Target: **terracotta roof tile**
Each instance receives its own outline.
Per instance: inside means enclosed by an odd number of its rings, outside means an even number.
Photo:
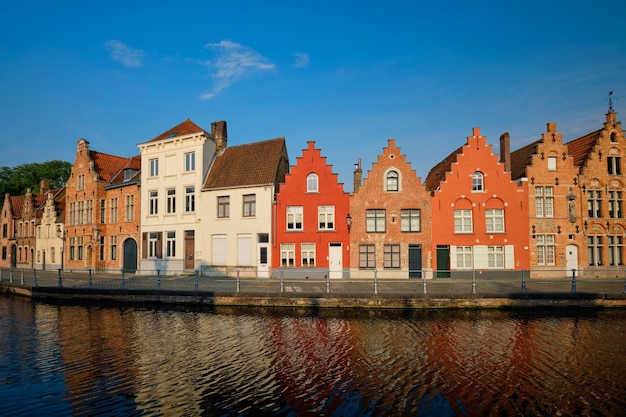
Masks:
[[[18,196],[12,196],[10,197],[11,201],[12,213],[11,213],[14,218],[20,218],[22,213],[24,201],[24,197]]]
[[[141,169],[141,155],[138,155],[133,157],[125,159],[125,164],[114,174],[110,181],[109,181],[111,185],[115,185],[133,181],[134,182],[140,179]],[[127,169],[133,170],[131,172],[132,176],[130,178],[126,178],[126,173],[125,173]]]
[[[281,174],[281,169],[285,164],[288,170],[288,157],[284,138],[278,138],[236,146],[226,148],[222,154],[216,157],[205,182],[204,189],[216,189],[234,187],[270,184],[284,181],[284,169]]]
[[[462,153],[463,145],[454,151],[441,161],[432,168],[429,172],[425,179],[424,183],[426,190],[431,191],[435,191],[439,187],[439,183],[445,179],[445,174],[450,171],[451,164],[457,160],[457,155]]]
[[[592,150],[601,134],[602,129],[593,132],[588,134],[584,136],[573,140],[567,143],[569,155],[574,158],[574,165],[580,167],[584,165],[589,154]]]
[[[526,167],[530,165],[531,161],[531,156],[537,153],[536,149],[537,149],[538,144],[542,143],[542,138],[515,151],[511,152],[511,177],[514,181],[522,177],[526,176]]]
[[[174,137],[187,135],[194,133],[201,133],[205,131],[189,119],[183,121],[183,122],[150,140],[147,142],[152,142]]]
[[[113,179],[114,175],[118,173],[124,166],[127,162],[128,158],[121,157],[90,150],[90,156],[94,163],[94,167],[101,180],[109,182]]]

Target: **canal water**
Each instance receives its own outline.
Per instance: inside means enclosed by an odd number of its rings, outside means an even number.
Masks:
[[[462,311],[396,311],[217,309],[210,311],[179,311],[138,308],[54,305],[34,302],[28,299],[0,297],[0,414],[8,416],[132,416],[266,415],[277,416],[626,416],[626,310]]]

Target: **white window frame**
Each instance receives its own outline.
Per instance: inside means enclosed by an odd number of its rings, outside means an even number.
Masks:
[[[185,189],[185,211],[186,213],[190,213],[195,212],[195,186],[186,186]]]
[[[421,209],[401,209],[401,232],[421,232]]]
[[[280,243],[281,263],[281,267],[295,267],[295,243]]]
[[[149,176],[152,177],[158,177],[159,173],[159,162],[158,158],[154,158],[149,160]]]
[[[335,230],[335,224],[334,219],[335,217],[334,212],[335,206],[318,206],[318,230]]]
[[[316,263],[316,250],[315,243],[301,243],[301,267],[315,267]]]
[[[193,152],[189,152],[185,153],[185,172],[191,172],[195,171],[195,151],[191,151]]]
[[[536,234],[537,252],[537,265],[555,265],[555,255],[556,251],[555,240],[555,234]]]
[[[623,266],[623,237],[619,235],[608,235],[608,261],[610,266]]]
[[[473,269],[473,246],[458,246],[455,248],[456,254],[456,269]]]
[[[175,258],[176,256],[176,232],[174,231],[168,231],[164,234],[166,234],[166,250],[165,257],[170,258]]]
[[[535,186],[535,213],[536,217],[554,217],[554,190],[553,186]]]
[[[472,182],[472,192],[483,192],[485,191],[484,182],[484,175],[481,171],[476,171],[472,174],[471,178]]]
[[[486,229],[486,233],[505,233],[505,228],[504,209],[485,209]]]
[[[319,184],[318,175],[315,173],[311,173],[307,175],[307,180],[306,178],[307,184],[307,192],[319,192]]]
[[[469,209],[454,209],[454,233],[473,233],[473,226],[472,215],[473,210]]]
[[[386,233],[386,209],[366,209],[366,233]]]
[[[171,189],[166,189],[166,214],[175,214],[176,212],[176,189],[174,188],[169,188]]]
[[[505,265],[505,253],[504,246],[496,245],[492,246],[487,246],[487,261],[488,269],[504,269]]]
[[[303,217],[303,206],[288,206],[286,209],[286,227],[288,231],[300,231],[304,230]]]
[[[148,192],[149,196],[149,210],[148,214],[151,215],[157,215],[158,213],[158,191],[156,190],[152,190]]]
[[[396,192],[400,191],[400,178],[399,173],[395,170],[391,170],[386,174],[385,179],[385,190],[388,192]]]

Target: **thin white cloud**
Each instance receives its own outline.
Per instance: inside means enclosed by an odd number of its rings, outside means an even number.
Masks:
[[[295,68],[307,68],[310,62],[310,57],[308,53],[294,53],[295,58],[294,67]]]
[[[134,49],[129,47],[121,41],[115,40],[109,40],[105,42],[105,47],[112,59],[117,62],[128,68],[141,67],[143,63],[142,61],[145,55],[144,51],[140,49]]]
[[[266,58],[251,48],[228,40],[223,40],[218,43],[208,43],[204,47],[214,52],[215,56],[212,60],[205,62],[205,65],[211,69],[211,77],[215,79],[215,83],[211,92],[201,95],[201,99],[207,100],[212,98],[219,92],[233,84],[257,74],[275,69],[275,65]]]

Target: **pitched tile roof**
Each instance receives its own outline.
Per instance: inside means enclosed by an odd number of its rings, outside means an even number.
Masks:
[[[24,198],[25,197],[17,196],[11,196],[10,199],[12,209],[12,213],[11,213],[14,218],[20,218],[23,210]]]
[[[542,143],[542,138],[515,151],[511,152],[511,177],[514,181],[522,177],[526,176],[526,167],[530,165],[531,161],[531,156],[537,153],[537,148],[538,144]]]
[[[128,158],[121,157],[90,150],[90,156],[94,163],[94,168],[98,174],[101,180],[109,182],[113,179],[114,175],[118,173],[123,168],[127,162]]]
[[[445,173],[450,171],[451,164],[457,160],[457,155],[462,153],[463,145],[454,151],[441,161],[432,168],[429,172],[425,179],[424,183],[426,190],[431,191],[435,191],[439,187],[439,183],[445,179]]]
[[[205,131],[189,119],[183,121],[183,122],[150,140],[147,142],[152,142],[161,140],[169,138],[173,138],[178,136],[182,136],[194,133],[200,133]]]
[[[141,155],[136,155],[135,157],[127,158],[125,163],[113,176],[110,181],[109,181],[111,185],[122,185],[126,183],[136,183],[140,179],[141,175]],[[129,178],[126,177],[126,170],[130,168],[132,176]]]
[[[573,140],[567,143],[569,155],[574,158],[574,165],[580,167],[584,165],[587,158],[589,154],[592,150],[601,134],[602,129],[593,132],[588,134],[584,136]]]
[[[287,151],[284,137],[230,147],[226,148],[222,154],[216,157],[205,182],[203,189],[216,189],[234,187],[270,184],[284,181],[284,171],[281,175],[281,164],[288,168],[288,162]]]

